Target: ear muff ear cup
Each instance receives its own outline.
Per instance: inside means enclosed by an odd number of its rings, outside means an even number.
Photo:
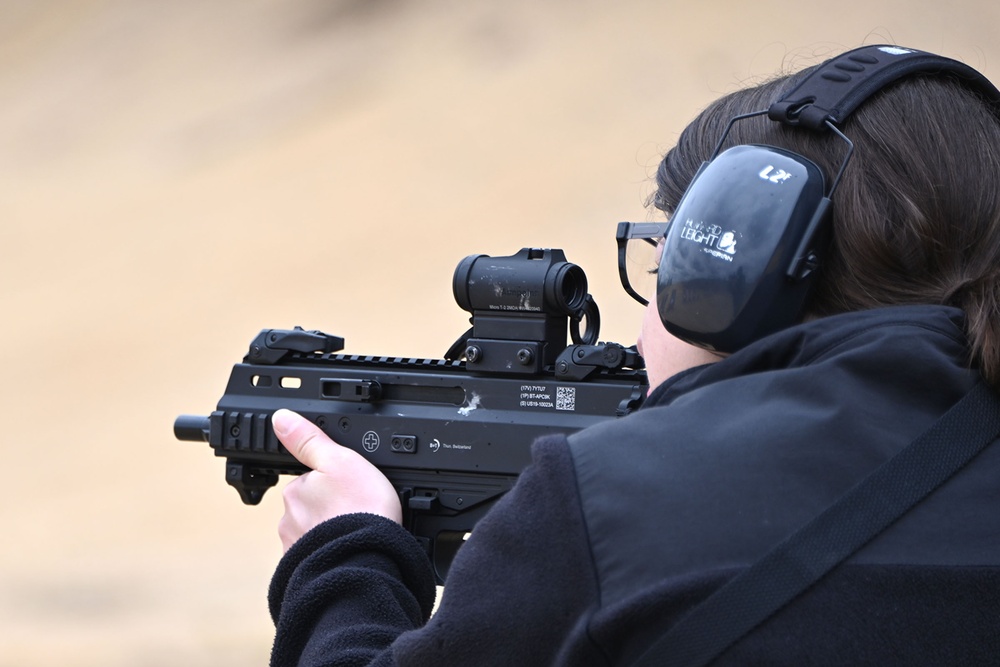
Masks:
[[[813,280],[815,260],[826,240],[829,205],[823,173],[816,164],[798,154],[775,147],[743,145],[726,150],[701,167],[672,216],[657,275],[657,308],[663,324],[671,334],[701,347],[731,353],[756,339],[796,323]]]

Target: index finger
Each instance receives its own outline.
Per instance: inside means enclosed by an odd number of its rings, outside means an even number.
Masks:
[[[297,413],[287,409],[279,409],[272,416],[272,426],[278,439],[297,460],[313,470],[322,470],[330,468],[338,445],[331,440],[319,427]]]

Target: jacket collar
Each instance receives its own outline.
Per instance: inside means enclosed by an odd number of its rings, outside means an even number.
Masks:
[[[648,406],[666,404],[692,389],[730,378],[776,369],[801,367],[849,339],[876,328],[888,325],[909,324],[931,329],[952,337],[964,337],[964,314],[960,309],[937,305],[912,305],[887,307],[841,314],[817,319],[788,328],[759,340],[718,362],[695,367],[681,372],[666,380],[651,393],[644,404]]]

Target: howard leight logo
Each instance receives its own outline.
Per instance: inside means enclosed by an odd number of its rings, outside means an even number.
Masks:
[[[680,235],[683,240],[696,243],[701,246],[701,251],[723,260],[732,262],[737,250],[738,233],[734,231],[725,231],[720,226],[690,219],[685,220],[684,227],[680,230]]]

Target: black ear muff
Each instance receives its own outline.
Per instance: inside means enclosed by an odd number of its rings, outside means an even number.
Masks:
[[[830,201],[853,151],[853,143],[836,127],[873,95],[902,78],[918,74],[952,77],[978,93],[1000,117],[1000,92],[985,77],[961,62],[916,50],[879,44],[849,51],[818,66],[793,89],[767,109],[732,118],[711,159],[702,166],[673,213],[659,266],[656,302],[663,325],[676,337],[709,349],[732,353],[757,339],[801,321],[806,300],[829,237]],[[719,153],[730,128],[742,119],[765,114],[772,120],[804,131],[836,133],[847,145],[846,155],[828,190],[818,166],[804,156],[773,146],[741,145]],[[905,110],[900,110],[900,122],[905,122]]]
[[[767,333],[794,324],[808,292],[829,206],[823,174],[815,164],[795,153],[768,146],[744,145],[725,151],[702,168],[673,213],[657,276],[657,307],[666,329],[679,338],[718,351],[731,352]]]

